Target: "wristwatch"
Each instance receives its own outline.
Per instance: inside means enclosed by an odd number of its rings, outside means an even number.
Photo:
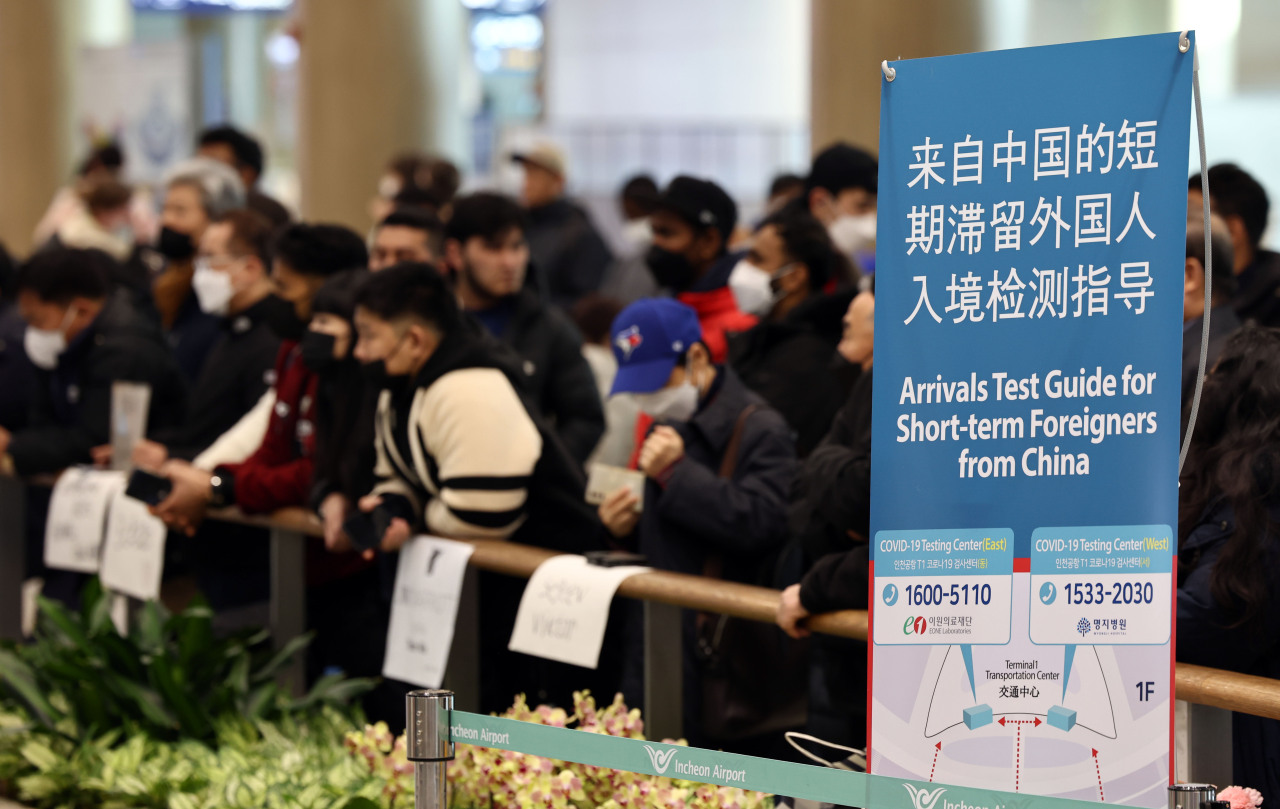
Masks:
[[[234,476],[223,468],[217,468],[210,477],[211,497],[210,506],[214,508],[225,508],[235,504]]]

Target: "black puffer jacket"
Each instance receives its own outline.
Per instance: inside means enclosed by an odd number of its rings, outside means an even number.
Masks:
[[[799,305],[780,322],[762,322],[751,330],[729,336],[729,362],[745,384],[781,413],[797,436],[797,456],[805,458],[824,436],[842,405],[857,374],[856,369],[836,354],[843,316],[855,292],[850,291],[834,295],[815,295]]]
[[[576,328],[561,311],[542,302],[533,291],[526,289],[517,295],[515,310],[501,339],[520,356],[522,381],[517,387],[529,395],[541,414],[553,428],[572,458],[580,465],[585,463],[604,432],[605,422],[603,407],[591,368],[582,353],[582,339]]]
[[[32,399],[31,419],[27,428],[13,436],[9,449],[18,473],[24,475],[55,472],[74,464],[91,462],[91,448],[109,443],[113,381],[143,382],[151,386],[148,432],[156,432],[183,422],[187,393],[185,382],[158,324],[139,310],[131,293],[124,289],[115,290],[93,324],[71,341],[52,371],[37,370]]]
[[[527,234],[532,261],[537,271],[537,283],[552,303],[567,308],[582,296],[599,288],[613,256],[585,210],[563,197],[547,204],[529,211],[530,224]]]

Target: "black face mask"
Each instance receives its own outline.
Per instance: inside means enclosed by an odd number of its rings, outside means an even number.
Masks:
[[[649,250],[646,256],[646,263],[656,282],[661,286],[678,292],[688,289],[694,281],[695,271],[685,255],[669,251],[654,245]]]
[[[381,359],[361,364],[361,370],[367,383],[375,389],[392,389],[401,386],[408,378],[407,374],[392,375],[387,371],[385,359]]]
[[[305,365],[311,370],[318,373],[323,373],[335,367],[339,362],[334,355],[336,339],[334,335],[308,329],[299,342],[301,357]]]
[[[272,304],[267,308],[264,320],[273,333],[283,341],[300,341],[307,330],[307,323],[297,316],[294,304],[272,295]]]
[[[179,261],[187,260],[193,257],[196,251],[196,246],[190,234],[182,233],[165,226],[161,229],[155,249],[162,255],[170,260]]]

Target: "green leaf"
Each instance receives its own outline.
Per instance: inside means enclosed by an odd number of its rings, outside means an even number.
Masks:
[[[243,712],[245,716],[251,720],[255,720],[265,717],[275,705],[276,698],[279,693],[279,688],[275,682],[271,681],[263,684],[250,693],[245,703]]]
[[[19,791],[18,795],[19,799],[32,802],[43,801],[61,792],[63,788],[59,781],[46,775],[33,775],[18,779],[17,783]]]
[[[0,650],[0,681],[12,691],[26,710],[30,712],[37,721],[46,726],[52,728],[60,714],[51,704],[39,687],[35,672],[14,654],[6,650]]]
[[[379,804],[367,798],[361,797],[357,797],[349,800],[344,804],[342,804],[342,809],[382,809]]]
[[[79,649],[88,649],[90,644],[88,637],[77,620],[61,604],[37,595],[38,608],[41,632],[52,635],[51,640]]]
[[[342,674],[331,674],[318,680],[307,695],[293,704],[292,709],[310,708],[322,703],[344,705],[375,688],[379,680],[371,678],[348,679]]]
[[[84,602],[84,611],[88,633],[94,637],[119,634],[112,617],[112,609],[115,595],[103,591],[100,597],[91,602],[86,596]],[[91,581],[91,585],[96,585],[101,589],[100,583],[96,578]]]
[[[111,687],[118,692],[120,696],[128,700],[130,705],[137,707],[141,716],[158,730],[178,730],[179,724],[175,717],[169,712],[160,696],[154,691],[138,683],[120,678],[111,681]]]
[[[26,742],[20,749],[20,754],[41,773],[47,773],[58,768],[63,763],[63,759],[47,746],[33,739]]]
[[[168,706],[176,716],[180,726],[185,735],[196,738],[206,738],[212,736],[212,723],[210,718],[184,684],[180,682],[178,675],[168,658],[158,657],[153,660],[149,669],[151,681]]]
[[[310,644],[314,637],[314,633],[310,632],[292,639],[272,657],[270,661],[253,675],[253,682],[260,683],[271,678],[297,654],[305,649]]]
[[[158,653],[163,646],[164,632],[164,627],[169,618],[167,611],[161,605],[154,601],[148,601],[140,611],[133,626],[133,639],[137,646],[145,653],[151,654]]]

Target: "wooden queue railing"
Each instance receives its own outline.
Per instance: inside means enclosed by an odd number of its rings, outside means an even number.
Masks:
[[[676,573],[653,571],[627,578],[616,591],[623,597],[732,616],[772,624],[781,594],[778,590]],[[1280,681],[1178,662],[1175,675],[1176,698],[1186,702],[1280,720]],[[475,568],[515,577],[528,578],[541,563],[557,553],[546,549],[493,540],[468,540],[475,548],[469,563]],[[314,515],[301,508],[286,509],[267,517],[248,517],[233,509],[213,513],[213,519],[282,530],[312,537],[322,536],[322,525]],[[814,632],[866,641],[868,632],[867,611],[846,610],[809,617],[805,625]]]

